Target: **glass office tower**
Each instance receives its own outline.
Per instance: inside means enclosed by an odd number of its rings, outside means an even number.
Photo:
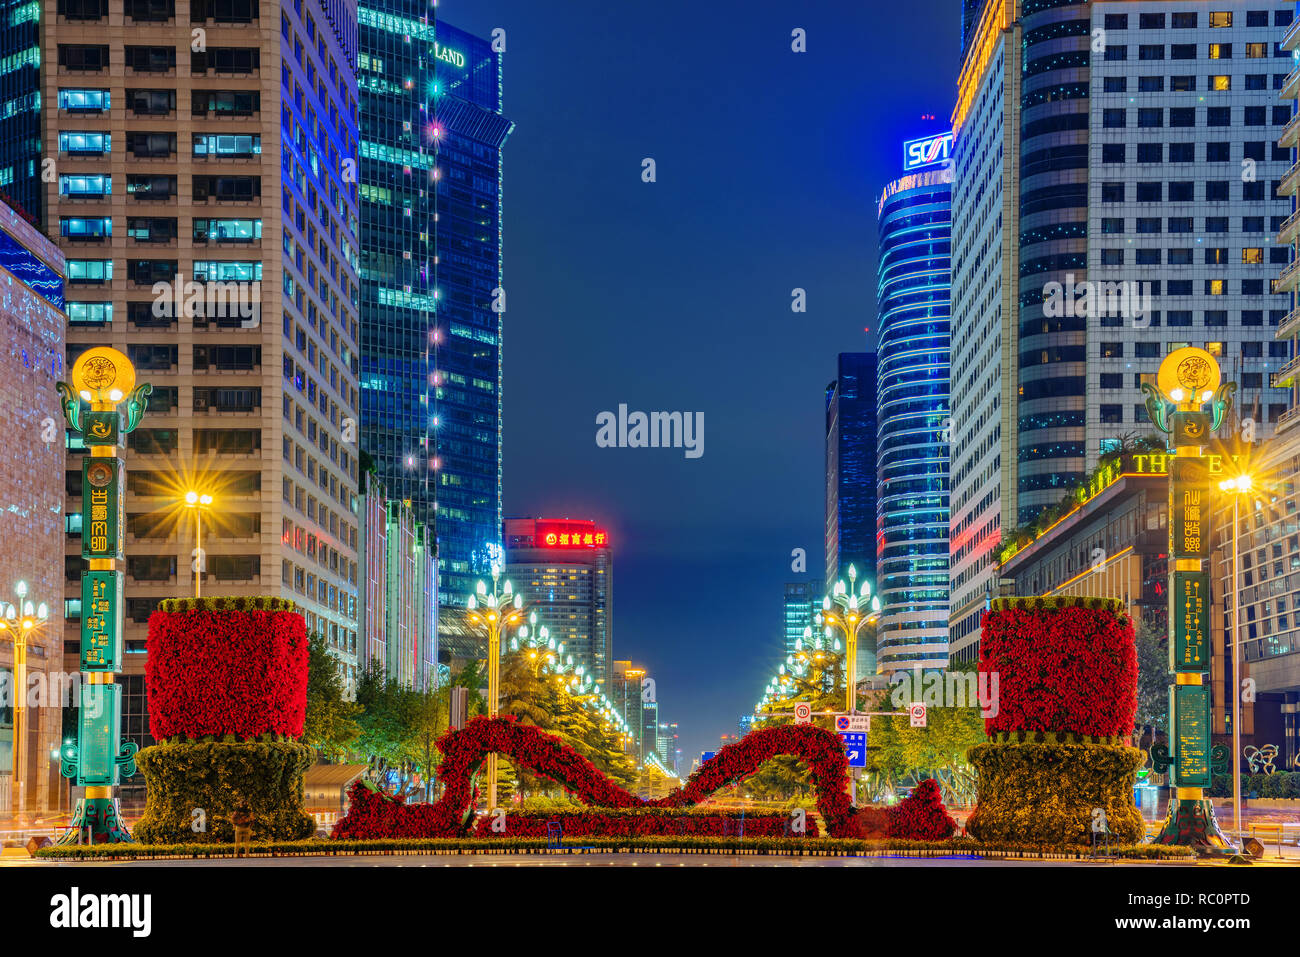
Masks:
[[[880,671],[946,666],[948,651],[948,525],[949,519],[947,433],[951,426],[949,399],[951,174],[935,170],[906,176],[887,185],[879,201],[877,404],[878,428],[876,475],[879,491],[877,535],[877,590],[883,607],[877,634],[877,651]]]
[[[825,589],[829,590],[838,579],[847,582],[849,566],[855,566],[859,588],[863,580],[870,582],[874,593],[876,581],[876,548],[875,537],[877,506],[876,453],[877,431],[876,400],[877,356],[873,353],[842,353],[838,355],[837,378],[826,387],[826,427]],[[863,641],[859,646],[857,673],[862,678],[876,672],[875,648]]]
[[[501,338],[504,307],[501,248],[502,146],[514,125],[502,115],[502,59],[489,42],[434,20],[427,5],[403,0],[360,9],[363,154],[360,173],[363,186],[362,439],[391,495],[411,502],[419,521],[437,526],[440,603],[460,604],[500,556],[501,502]]]
[[[30,222],[43,225],[44,187],[40,180],[42,130],[40,84],[41,44],[40,32],[41,4],[32,0],[0,0],[0,199]]]

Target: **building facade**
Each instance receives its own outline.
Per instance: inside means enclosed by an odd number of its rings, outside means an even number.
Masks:
[[[877,293],[877,466],[878,498],[876,591],[882,606],[877,632],[877,670],[887,673],[900,669],[945,667],[948,660],[949,519],[947,438],[952,427],[948,391],[950,340],[951,171],[931,170],[910,174],[885,186],[878,205],[879,241]]]
[[[854,565],[859,579],[876,584],[876,544],[875,539],[877,508],[876,449],[877,435],[876,399],[877,361],[875,353],[840,353],[837,359],[837,377],[826,387],[825,400],[826,469],[825,546],[825,583],[848,579],[848,567]]]
[[[507,518],[504,528],[505,558],[504,573],[538,617],[538,625],[545,625],[557,643],[564,643],[567,655],[572,655],[574,667],[580,666],[596,681],[604,683],[610,678],[613,659],[612,614],[613,610],[612,551],[608,532],[590,520]]]
[[[362,5],[361,22],[365,46],[361,77],[366,106],[361,168],[364,226],[362,392],[364,441],[390,494],[410,502],[419,522],[437,529],[440,602],[461,605],[501,557],[501,344],[505,306],[502,258],[502,148],[514,124],[502,115],[502,55],[486,40],[433,20],[431,7],[403,0],[397,4]]]
[[[820,610],[824,594],[824,583],[818,580],[805,582],[785,583],[784,588],[782,614],[783,656],[791,654],[795,651],[795,644],[802,639],[806,627],[815,627],[813,620],[815,613]]]
[[[358,668],[377,668],[407,687],[424,688],[436,685],[439,646],[435,556],[428,527],[419,524],[415,512],[408,503],[388,498],[385,489],[373,472],[362,477],[365,485],[361,511],[359,561],[361,570],[363,602],[359,612],[360,649]]]
[[[969,4],[954,115],[952,216],[950,389],[952,418],[949,440],[949,653],[956,662],[977,656],[980,618],[988,606],[995,572],[995,552],[1003,528],[1015,528],[1017,511],[1016,456],[1016,397],[1018,369],[1016,279],[1018,264],[1019,105],[1021,77],[1021,29],[1015,17],[1015,0],[985,0],[976,15]]]
[[[1218,357],[1227,377],[1238,381],[1240,423],[1263,440],[1274,428],[1287,400],[1269,379],[1291,356],[1271,332],[1288,310],[1269,280],[1289,254],[1271,235],[1289,210],[1278,189],[1290,163],[1289,150],[1271,145],[1291,115],[1276,99],[1289,67],[1276,33],[1293,19],[1292,6],[1235,0],[1179,6],[1162,0],[988,0],[965,52],[955,113],[954,268],[952,507],[952,658],[963,660],[977,655],[978,619],[995,588],[992,549],[1071,492],[1104,455],[1151,431],[1137,393],[1168,352],[1183,345],[1200,345]],[[994,182],[1005,193],[999,218],[992,218]],[[993,156],[1014,166],[997,176]]]
[[[124,734],[149,745],[142,679],[146,622],[157,600],[188,591],[196,563],[208,594],[281,595],[297,601],[310,631],[322,634],[345,671],[357,662],[357,187],[346,166],[357,155],[356,10],[345,0],[299,0],[276,7],[249,0],[162,0],[122,5],[67,0],[43,23],[42,90],[44,141],[56,175],[45,184],[46,228],[65,252],[69,284],[66,363],[92,345],[112,345],[130,356],[140,380],[154,384],[147,415],[129,441]],[[66,650],[75,661],[80,611],[75,556],[68,552]],[[191,487],[214,495],[215,506],[202,516],[204,552],[195,554],[193,515],[179,504]],[[72,448],[68,460],[68,521],[81,519],[80,458],[85,450]],[[122,792],[128,803],[142,793],[138,776]]]
[[[31,813],[68,807],[57,760],[51,758],[62,743],[61,707],[76,705],[63,678],[66,670],[63,660],[63,601],[65,521],[62,475],[64,422],[55,384],[66,379],[64,343],[64,264],[61,252],[14,210],[0,204],[0,317],[8,346],[0,354],[0,424],[10,437],[2,490],[7,544],[0,556],[0,603],[14,606],[21,613],[26,602],[49,608],[49,619],[26,635],[26,688],[16,687],[17,650],[12,627],[0,633],[0,814],[14,811],[15,746],[22,747],[21,811]],[[21,722],[16,722],[15,705],[25,704]],[[21,740],[15,743],[16,725],[21,725]],[[26,689],[42,691],[33,698]]]

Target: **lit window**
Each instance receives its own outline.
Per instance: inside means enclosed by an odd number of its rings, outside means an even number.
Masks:
[[[1210,12],[1209,17],[1209,26],[1212,28],[1228,28],[1232,26],[1233,14],[1231,11],[1221,11],[1219,12]]]
[[[1242,249],[1242,264],[1264,264],[1264,252],[1262,247],[1247,247]]]
[[[1231,75],[1216,75],[1211,77],[1211,89],[1215,91],[1226,91],[1231,89]]]

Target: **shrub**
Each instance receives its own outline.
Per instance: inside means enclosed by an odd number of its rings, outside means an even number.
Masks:
[[[947,840],[958,830],[956,822],[947,811],[942,799],[941,789],[937,781],[931,778],[922,781],[905,800],[888,810],[887,837],[894,838],[929,841]]]
[[[315,824],[303,808],[303,773],[315,759],[311,747],[295,742],[239,743],[199,742],[168,742],[144,749],[135,757],[148,786],[145,812],[133,829],[135,838],[144,843],[208,843],[234,840],[230,816],[240,799],[247,801],[254,815],[253,838],[259,840],[298,840],[314,834]],[[194,831],[194,824],[202,819],[206,830]]]

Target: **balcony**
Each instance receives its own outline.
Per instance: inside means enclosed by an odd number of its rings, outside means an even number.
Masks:
[[[1300,19],[1297,19],[1289,28],[1283,38],[1280,45],[1282,49],[1289,50],[1293,50],[1300,46]]]
[[[1296,284],[1297,277],[1300,273],[1300,258],[1287,266],[1277,278],[1276,284],[1273,290],[1274,294],[1282,293],[1296,289],[1297,283]]]
[[[1294,195],[1297,191],[1297,184],[1300,179],[1300,161],[1297,161],[1284,175],[1280,183],[1278,190],[1279,195]]]
[[[1300,93],[1300,68],[1290,73],[1285,80],[1282,88],[1279,93],[1279,98],[1285,100],[1296,99]]]
[[[1288,428],[1300,421],[1300,406],[1293,406],[1281,414],[1278,418],[1275,429],[1275,434],[1279,434]]]
[[[1283,319],[1275,331],[1275,339],[1281,340],[1290,338],[1298,332],[1300,332],[1300,308],[1294,308]]]
[[[1300,113],[1296,113],[1286,125],[1279,136],[1278,141],[1279,146],[1283,148],[1293,148],[1300,144]]]
[[[1276,242],[1280,245],[1292,246],[1300,230],[1300,210],[1296,210],[1284,220],[1276,236]]]
[[[1270,380],[1273,388],[1285,388],[1291,386],[1295,381],[1300,368],[1300,355],[1289,360],[1278,372],[1271,375]]]

